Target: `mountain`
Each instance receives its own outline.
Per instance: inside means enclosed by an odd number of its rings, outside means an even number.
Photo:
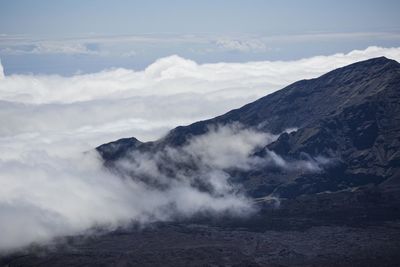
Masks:
[[[208,174],[219,168],[248,196],[252,198],[259,212],[239,218],[223,214],[212,216],[206,213],[164,222],[158,222],[142,227],[125,227],[102,235],[66,237],[48,247],[37,246],[0,258],[0,266],[237,266],[400,266],[400,63],[381,57],[357,63],[335,70],[315,79],[299,81],[254,102],[215,118],[175,128],[158,141],[143,143],[132,136],[99,146],[97,150],[104,159],[104,164],[110,171],[142,181],[161,190],[168,185],[168,179],[186,178],[201,190],[212,190],[205,181]],[[255,145],[245,157],[240,157],[240,150],[230,149],[243,146],[243,140]],[[209,151],[213,157],[204,162],[197,156]],[[268,142],[258,142],[265,134]],[[135,167],[125,169],[126,164]],[[229,139],[231,132],[235,138]]]
[[[143,143],[134,138],[128,138],[102,145],[97,148],[108,166],[136,151],[154,153],[166,147],[182,147],[193,137],[205,135],[212,126],[239,123],[244,127],[279,135],[277,140],[255,151],[253,156],[264,157],[273,154],[285,162],[303,162],[316,165],[319,171],[309,172],[297,169],[279,168],[267,165],[255,170],[231,171],[233,181],[241,184],[249,195],[256,198],[273,195],[283,198],[293,198],[303,195],[354,189],[363,186],[377,186],[381,189],[392,190],[399,188],[400,177],[400,63],[383,57],[379,57],[340,68],[314,79],[298,81],[276,92],[244,106],[212,119],[197,122],[187,126],[180,126],[170,131],[165,137],[153,142]],[[283,131],[293,128],[298,129],[289,133]]]

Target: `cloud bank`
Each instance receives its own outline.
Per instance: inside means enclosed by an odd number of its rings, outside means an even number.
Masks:
[[[215,129],[208,135],[191,141],[181,153],[191,158],[200,158],[202,163],[200,170],[213,170],[194,173],[181,173],[180,179],[171,180],[164,175],[158,175],[156,166],[161,158],[174,156],[174,160],[180,162],[176,152],[171,150],[155,158],[149,155],[140,155],[135,162],[121,163],[140,177],[140,171],[148,174],[154,172],[152,176],[160,185],[168,185],[156,190],[151,188],[141,180],[120,179],[102,169],[100,160],[91,153],[84,153],[103,143],[123,137],[135,136],[142,140],[152,140],[160,137],[173,127],[218,115],[275,91],[296,80],[316,77],[330,70],[358,61],[379,56],[384,56],[400,61],[400,48],[371,47],[365,50],[357,50],[349,53],[315,57],[294,61],[273,61],[237,63],[198,64],[193,61],[176,56],[159,59],[142,71],[123,69],[110,69],[97,73],[64,77],[56,75],[18,75],[4,76],[0,65],[0,230],[0,251],[8,250],[36,242],[46,241],[56,236],[79,233],[93,226],[104,225],[112,228],[134,221],[166,220],[178,214],[188,215],[201,210],[240,212],[249,208],[248,200],[237,192],[236,188],[229,184],[226,169],[235,166],[247,168],[258,161],[252,157],[249,161],[249,154],[253,149],[271,141],[273,137],[240,128]],[[203,191],[195,184],[206,180],[204,186],[213,190]],[[165,202],[173,206],[173,214],[165,212]],[[233,157],[223,157],[222,152]]]
[[[169,185],[168,189],[160,189],[137,180],[123,179],[102,169],[100,161],[94,154],[79,155],[74,158],[61,158],[51,157],[47,154],[38,152],[29,154],[18,160],[0,162],[0,227],[2,234],[0,241],[0,252],[6,252],[19,247],[28,245],[33,242],[38,243],[50,241],[53,237],[82,233],[86,230],[96,226],[110,230],[134,222],[145,223],[157,221],[169,220],[178,216],[190,216],[198,212],[210,212],[215,213],[228,212],[238,215],[248,214],[251,210],[250,202],[243,196],[233,191],[227,181],[227,177],[217,172],[207,174],[208,180],[213,189],[213,193],[204,192],[191,185],[190,181],[181,176],[181,180],[169,180],[165,177],[154,176],[155,182],[162,182]],[[148,174],[156,171],[153,167],[154,162],[142,155],[140,165],[128,164],[129,168],[139,173],[143,172]]]

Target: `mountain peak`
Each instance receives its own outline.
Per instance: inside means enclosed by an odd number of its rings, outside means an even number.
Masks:
[[[303,194],[311,194],[329,191],[334,192],[368,184],[380,184],[384,182],[388,188],[397,188],[400,183],[399,173],[400,151],[399,135],[400,107],[400,63],[382,56],[349,65],[335,70],[315,79],[299,81],[247,105],[215,118],[175,128],[165,137],[155,142],[142,143],[135,139],[123,139],[96,148],[110,167],[117,159],[131,156],[133,151],[155,154],[166,149],[184,147],[192,138],[206,134],[212,127],[237,123],[246,128],[278,135],[290,128],[297,128],[293,133],[280,135],[278,139],[265,147],[261,147],[254,154],[269,161],[267,151],[277,154],[285,162],[309,162],[315,170],[323,170],[310,173],[301,169],[294,171],[277,166],[263,165],[260,169],[239,173],[232,172],[233,181],[240,180],[244,188],[251,196],[260,197],[275,194],[285,198],[294,198]],[[167,158],[159,169],[175,170],[174,159]],[[181,168],[188,169],[196,169],[197,163],[192,161]],[[206,144],[204,150],[213,145]],[[326,163],[326,167],[318,167]],[[166,168],[169,164],[174,168]]]
[[[359,62],[359,63],[366,62],[372,62],[378,64],[382,64],[382,63],[386,64],[386,63],[390,62],[394,63],[399,64],[396,60],[391,59],[384,56],[382,56],[373,58],[363,61]]]
[[[99,147],[98,150],[106,160],[122,157],[131,149],[151,150],[166,146],[180,146],[185,144],[188,138],[206,133],[211,125],[224,125],[232,123],[239,123],[246,127],[250,127],[277,135],[290,128],[300,129],[316,123],[321,120],[340,114],[349,108],[362,105],[385,96],[400,84],[400,64],[396,61],[381,56],[356,63],[340,68],[314,79],[298,81],[274,93],[268,95],[244,106],[212,119],[196,122],[190,125],[178,127],[172,130],[163,138],[155,142],[142,143],[124,139]]]
[[[370,67],[376,65],[381,66],[386,65],[394,67],[400,67],[400,62],[399,64],[396,60],[390,59],[384,56],[380,56],[380,57],[371,58],[369,59],[357,62],[344,67],[342,68],[360,67]]]
[[[365,75],[367,76],[376,74],[380,74],[394,70],[400,70],[400,63],[392,59],[389,59],[383,56],[379,57],[373,58],[358,62],[336,69],[325,74],[319,78],[325,77],[329,77],[334,76],[338,78],[342,76],[347,75],[351,73],[355,75]]]

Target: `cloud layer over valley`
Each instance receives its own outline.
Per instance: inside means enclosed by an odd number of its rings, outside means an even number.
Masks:
[[[273,92],[297,80],[313,78],[333,69],[358,61],[379,56],[384,56],[400,61],[400,48],[371,47],[349,53],[315,57],[295,61],[201,64],[176,56],[161,58],[142,71],[135,71],[127,69],[110,69],[97,73],[65,77],[54,75],[3,75],[3,68],[0,63],[0,230],[0,252],[20,247],[35,242],[47,241],[56,236],[76,234],[98,225],[114,228],[134,221],[145,222],[170,219],[177,215],[188,216],[199,211],[231,212],[241,214],[251,211],[250,201],[229,183],[225,170],[232,167],[246,169],[260,163],[258,158],[251,157],[252,151],[272,141],[277,137],[236,126],[212,129],[207,135],[194,138],[180,151],[172,150],[164,151],[162,155],[136,154],[133,161],[122,161],[117,163],[140,178],[141,172],[165,186],[152,188],[144,181],[119,178],[102,168],[102,164],[93,148],[103,143],[124,137],[134,136],[143,141],[153,140],[161,137],[173,127],[216,116]],[[175,163],[186,163],[189,158],[198,159],[202,166],[197,173],[179,173],[174,179],[157,172],[157,166],[164,157],[173,157]],[[286,168],[288,163],[271,152],[266,160]],[[206,186],[212,190],[199,190],[198,181],[206,181]],[[318,170],[318,161],[311,168]]]

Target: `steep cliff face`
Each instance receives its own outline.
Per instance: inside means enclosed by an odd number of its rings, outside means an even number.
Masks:
[[[209,120],[197,122],[187,126],[181,126],[172,130],[163,138],[154,142],[142,143],[135,139],[122,139],[97,148],[108,166],[112,166],[115,161],[128,157],[135,151],[153,153],[169,147],[175,148],[184,146],[191,138],[206,134],[212,126],[239,123],[245,128],[280,135],[278,139],[264,147],[255,149],[253,156],[264,160],[265,164],[250,170],[229,170],[233,182],[240,183],[250,196],[260,197],[272,194],[280,197],[291,198],[306,194],[345,190],[366,185],[378,185],[386,190],[399,186],[400,173],[400,63],[381,57],[357,63],[335,70],[315,79],[299,81],[283,89],[221,116]],[[297,129],[289,133],[281,133],[290,128]]]

